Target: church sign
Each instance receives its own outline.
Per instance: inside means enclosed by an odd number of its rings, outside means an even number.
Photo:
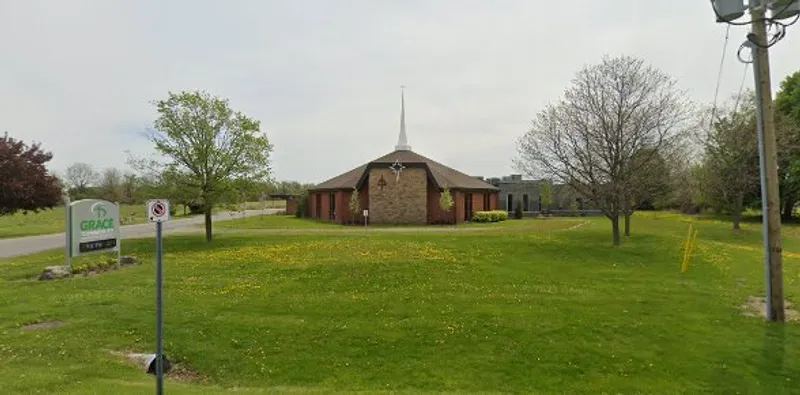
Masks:
[[[70,203],[68,207],[68,225],[67,229],[68,235],[70,256],[75,257],[89,253],[119,251],[120,240],[119,217],[119,205],[104,200],[86,199]]]

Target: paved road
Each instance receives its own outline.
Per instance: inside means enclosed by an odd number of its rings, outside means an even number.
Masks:
[[[0,258],[7,258],[34,253],[57,248],[65,248],[65,233],[53,234],[7,239],[0,239]],[[164,224],[163,229],[165,235],[183,233],[201,232],[203,228],[201,226],[204,221],[203,215],[194,217],[172,220]],[[122,239],[155,237],[155,227],[152,223],[121,226]],[[245,211],[244,216],[249,217],[277,213],[279,209],[269,209],[264,211],[260,210],[251,210]],[[232,216],[226,212],[212,216],[214,222],[224,221],[243,217],[239,214]]]

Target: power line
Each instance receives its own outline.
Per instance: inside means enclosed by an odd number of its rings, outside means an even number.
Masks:
[[[716,114],[718,97],[721,83],[721,79],[723,71],[724,63],[726,56],[730,30],[732,24],[727,24],[727,28],[723,45],[722,53],[718,71],[715,93],[714,98],[709,126],[709,130],[713,129],[713,124]]]
[[[736,100],[733,115],[737,114],[739,105],[744,87],[745,81],[747,74],[747,70],[749,66],[750,63],[745,63],[744,66],[744,70],[743,75],[738,93],[736,97]]]

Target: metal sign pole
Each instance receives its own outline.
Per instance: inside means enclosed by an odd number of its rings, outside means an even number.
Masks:
[[[163,357],[163,253],[162,230],[162,223],[157,221],[156,226],[156,297],[157,301],[156,312],[156,330],[157,344],[156,359],[157,395],[163,395],[163,390],[164,359]]]
[[[113,225],[118,229],[119,235],[117,245],[117,263],[116,265],[118,269],[121,264],[121,239],[122,241],[121,232],[121,212],[119,203],[115,202],[116,208],[117,206],[117,211],[118,215],[116,219],[117,223]]]
[[[71,265],[72,243],[71,233],[72,229],[71,222],[72,222],[71,215],[71,201],[68,195],[64,197],[65,205],[65,220],[66,218],[65,237],[66,248],[65,250],[66,268],[71,274]]]

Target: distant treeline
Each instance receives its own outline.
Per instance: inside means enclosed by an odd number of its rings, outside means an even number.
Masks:
[[[102,199],[123,204],[144,204],[148,199],[159,198],[169,199],[177,205],[184,205],[197,213],[201,213],[201,204],[197,193],[182,183],[176,182],[167,174],[137,174],[129,172],[123,172],[116,168],[107,168],[97,172],[90,164],[76,163],[69,167],[62,179],[71,200],[88,199]],[[305,184],[295,181],[255,182],[246,182],[238,181],[236,186],[223,196],[220,204],[233,205],[246,202],[255,202],[269,199],[270,194],[304,195],[306,190],[314,184]]]

